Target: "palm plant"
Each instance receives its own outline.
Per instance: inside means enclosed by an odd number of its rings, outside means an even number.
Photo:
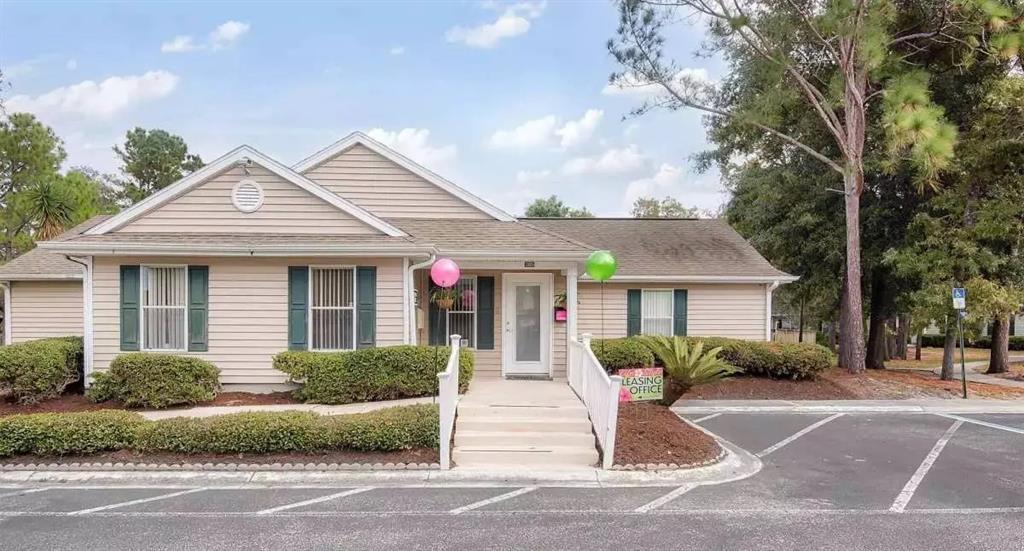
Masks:
[[[666,376],[661,404],[668,406],[675,402],[680,396],[693,386],[715,382],[734,374],[743,372],[740,368],[731,365],[717,357],[722,348],[718,347],[705,351],[701,340],[691,347],[684,337],[643,336],[642,341],[660,361],[664,367]]]
[[[37,241],[50,240],[65,232],[74,214],[74,205],[66,190],[55,181],[49,180],[40,183],[26,191],[25,201],[29,218],[36,230],[34,236]]]

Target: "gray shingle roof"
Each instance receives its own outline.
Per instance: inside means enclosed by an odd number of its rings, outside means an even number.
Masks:
[[[511,252],[519,250],[523,251],[587,253],[591,248],[575,240],[526,222],[507,222],[496,220],[393,218],[386,220],[409,234],[416,243],[436,245],[443,253],[452,253],[469,250],[507,251]]]
[[[35,248],[13,259],[0,267],[0,280],[10,281],[25,280],[56,279],[82,279],[82,266],[69,260],[62,254]],[[100,215],[91,218],[61,234],[54,240],[63,240],[75,237],[109,217],[108,215]]]
[[[609,249],[616,256],[619,266],[616,276],[753,277],[785,277],[789,275],[774,268],[741,236],[722,219],[628,219],[592,218],[588,219],[524,219],[530,224],[588,244],[595,249]]]

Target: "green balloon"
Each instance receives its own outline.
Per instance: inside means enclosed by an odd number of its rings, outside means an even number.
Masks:
[[[610,251],[604,250],[600,250],[592,253],[588,258],[586,264],[586,273],[595,281],[602,282],[611,278],[615,273],[617,269],[617,261]]]

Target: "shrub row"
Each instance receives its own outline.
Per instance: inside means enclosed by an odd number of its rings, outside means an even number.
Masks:
[[[193,404],[214,399],[219,388],[219,371],[213,364],[199,358],[167,354],[135,352],[119,355],[112,361],[108,371],[93,374],[93,383],[86,393],[87,397],[96,402],[117,400],[127,407],[163,408],[174,405]]]
[[[59,337],[32,341],[0,347],[0,391],[8,393],[22,404],[31,404],[59,396],[66,387],[80,379],[82,364],[83,342],[81,337]]]
[[[449,347],[434,347],[410,345],[395,346],[336,352],[287,351],[276,355],[273,362],[275,368],[289,375],[291,381],[302,385],[296,392],[296,397],[302,401],[329,404],[338,404],[406,398],[433,395],[437,389],[437,374],[445,369],[450,351]],[[466,390],[473,373],[474,356],[472,350],[461,349],[459,366],[460,390]]]
[[[945,335],[940,334],[936,335],[921,335],[921,343],[923,347],[929,347],[940,348],[944,347]],[[970,348],[991,349],[991,336],[983,336],[975,338],[965,338],[965,346]],[[1008,344],[1008,349],[1017,351],[1024,350],[1024,336],[1010,336]],[[958,346],[960,341],[957,341]]]
[[[802,379],[813,378],[835,364],[835,358],[827,348],[816,344],[797,344],[742,340],[719,337],[687,337],[689,344],[704,342],[704,350],[721,347],[718,357],[733,366],[742,369],[746,374],[771,378]],[[620,339],[596,340],[591,342],[591,348],[606,369],[611,373],[624,368],[641,367],[652,364],[653,356],[640,338],[628,337]],[[639,350],[646,349],[646,355]]]
[[[0,417],[0,457],[25,454],[44,456],[56,456],[128,449],[142,452],[201,453],[244,453],[315,452],[335,450],[388,451],[438,446],[438,409],[431,404],[389,408],[362,414],[322,416],[306,412],[261,412],[232,414],[203,418],[175,418],[148,422],[136,413],[111,410],[76,413],[54,413]]]

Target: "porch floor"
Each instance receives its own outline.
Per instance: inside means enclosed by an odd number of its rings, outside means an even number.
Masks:
[[[453,460],[458,468],[520,467],[527,468],[573,468],[594,465],[598,459],[595,439],[586,408],[571,390],[565,380],[545,381],[490,379],[474,379],[469,390],[459,403],[456,424]]]

